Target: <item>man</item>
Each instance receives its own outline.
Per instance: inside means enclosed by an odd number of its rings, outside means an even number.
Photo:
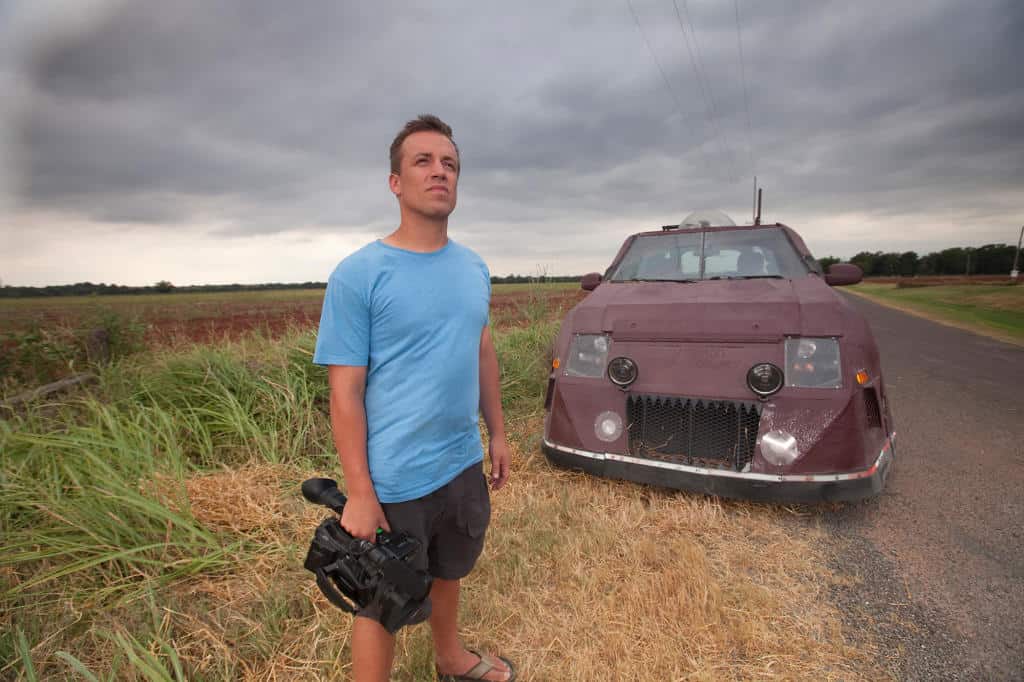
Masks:
[[[331,274],[324,302],[314,362],[329,366],[331,424],[344,475],[348,499],[340,524],[355,537],[373,540],[377,528],[405,531],[422,541],[421,564],[434,578],[430,596],[430,622],[439,677],[443,680],[512,680],[515,676],[508,659],[467,651],[458,638],[457,625],[460,579],[469,573],[481,551],[491,511],[478,423],[481,411],[489,433],[490,485],[495,491],[506,485],[512,457],[504,432],[497,357],[488,326],[490,283],[488,268],[475,253],[447,238],[447,221],[456,204],[460,157],[449,126],[433,115],[423,115],[407,123],[391,144],[389,187],[399,202],[400,224],[394,232],[346,257]],[[391,670],[395,640],[379,623],[379,614],[360,612],[355,618],[351,645],[355,682],[386,681]]]

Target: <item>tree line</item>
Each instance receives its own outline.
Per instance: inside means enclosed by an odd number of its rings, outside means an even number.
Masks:
[[[491,276],[491,284],[513,284],[536,283],[561,282],[578,282],[582,279],[582,275],[567,275],[563,276],[539,275],[532,276],[512,274],[505,276]]]
[[[53,285],[40,287],[20,286],[0,286],[0,298],[105,295],[163,294],[172,292],[193,293],[203,292],[208,293],[300,289],[326,289],[326,282],[244,284],[193,285],[176,286],[168,280],[162,280],[152,285],[146,286],[132,286],[113,284],[85,282],[63,285]],[[579,282],[582,276],[552,276],[548,275],[530,276],[512,274],[507,276],[491,276],[492,284],[547,282]]]
[[[920,256],[915,251],[897,252],[860,252],[847,261],[860,267],[866,276],[898,276],[911,277],[917,275],[1008,275],[1013,265],[1017,246],[1004,244],[991,244],[978,247],[954,247]],[[841,260],[831,256],[819,259],[823,269]]]
[[[990,244],[979,247],[954,247],[920,256],[914,251],[899,252],[861,251],[847,261],[859,266],[866,276],[894,276],[983,274],[990,275],[1008,274],[1013,266],[1016,246],[1004,244]],[[326,288],[326,282],[198,285],[176,286],[165,279],[149,286],[133,286],[87,282],[39,287],[15,286],[0,286],[0,298],[99,295],[155,294],[175,292],[223,292]],[[524,275],[512,274],[505,276],[491,276],[491,284],[512,284],[580,281],[580,275]],[[818,259],[823,269],[842,260],[832,256]]]
[[[222,292],[326,288],[326,282],[280,283],[196,285],[176,286],[166,280],[161,280],[153,285],[147,286],[132,286],[113,284],[85,282],[65,285],[53,285],[41,287],[13,286],[3,286],[0,290],[0,298],[24,297],[45,297],[66,296],[159,294],[175,292],[207,292],[211,293]]]

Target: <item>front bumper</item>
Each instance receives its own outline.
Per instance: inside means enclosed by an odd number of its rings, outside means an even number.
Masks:
[[[558,445],[543,439],[542,448],[549,461],[558,466],[581,470],[594,475],[613,478],[737,499],[787,503],[810,503],[860,500],[881,494],[893,462],[894,432],[885,443],[873,465],[861,471],[830,474],[768,474],[696,467],[611,453],[590,452]]]

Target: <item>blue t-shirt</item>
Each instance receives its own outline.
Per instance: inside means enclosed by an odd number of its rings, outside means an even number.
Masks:
[[[489,319],[490,277],[486,265],[473,251],[450,240],[440,250],[428,253],[413,252],[374,241],[344,259],[329,277],[313,362],[323,365],[367,366],[365,402],[369,472],[380,502],[399,502],[419,498],[445,485],[467,467],[483,459],[479,425],[479,354],[481,334]]]

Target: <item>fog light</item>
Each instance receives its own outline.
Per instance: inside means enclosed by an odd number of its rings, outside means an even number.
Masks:
[[[595,433],[598,439],[604,442],[612,442],[618,439],[622,433],[623,425],[621,417],[616,413],[612,411],[607,411],[600,413],[595,421]]]
[[[765,460],[776,466],[786,466],[795,461],[800,455],[795,437],[787,432],[779,430],[773,430],[763,435],[761,439],[761,453]]]

